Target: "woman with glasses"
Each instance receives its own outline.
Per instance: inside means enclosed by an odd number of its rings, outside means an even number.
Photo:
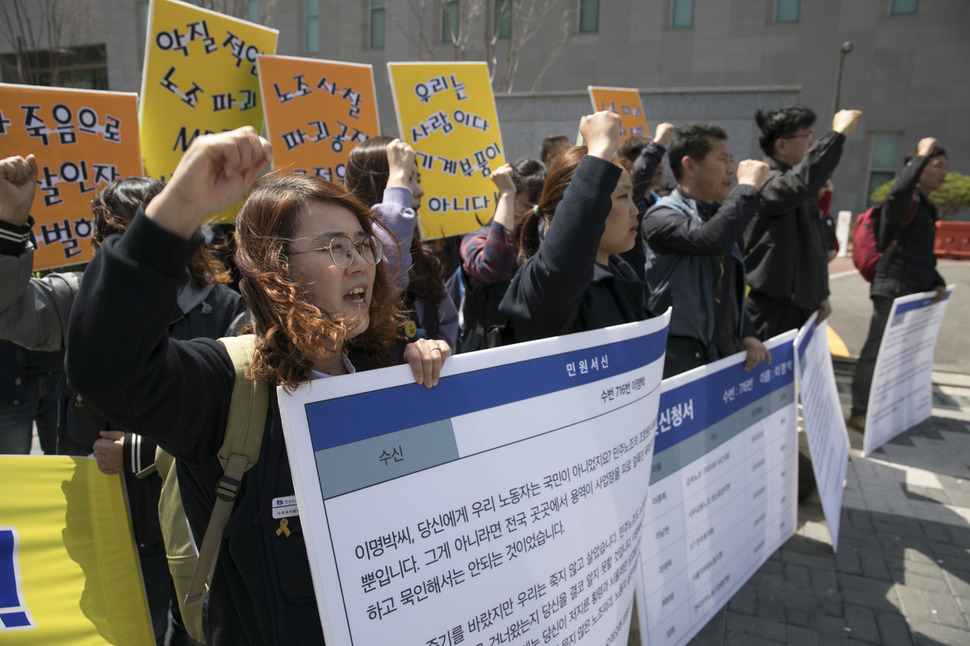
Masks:
[[[200,242],[198,227],[205,219],[239,201],[270,159],[270,145],[249,126],[235,131],[199,137],[190,146],[165,189],[145,209],[139,209],[125,235],[108,239],[90,266],[72,315],[67,371],[72,382],[88,402],[123,427],[152,438],[178,458],[180,487],[187,517],[197,541],[205,532],[223,468],[217,457],[224,436],[235,377],[234,364],[221,342],[204,339],[182,342],[168,338],[166,324],[188,261]],[[356,371],[347,355],[352,349],[374,365],[389,365],[401,318],[375,233],[379,225],[371,211],[340,187],[317,177],[271,175],[259,180],[237,216],[237,264],[243,298],[251,314],[256,347],[246,376],[290,389],[310,380]],[[258,463],[242,478],[240,492],[226,527],[205,603],[204,628],[210,646],[249,644],[322,644],[323,638],[299,517],[289,517],[286,533],[272,514],[273,501],[294,495],[277,400],[270,387],[269,408]],[[407,347],[404,353],[418,383],[432,387],[450,350],[442,341],[423,339]]]
[[[588,146],[570,148],[558,156],[550,166],[539,202],[532,212],[518,218],[513,233],[519,252],[518,260],[521,264],[498,310],[511,324],[515,342],[520,342],[647,319],[644,301],[644,284],[630,265],[618,255],[631,249],[637,239],[638,222],[630,175],[613,161],[620,139],[620,117],[606,110],[583,118],[579,129]]]
[[[445,340],[451,348],[455,347],[458,331],[458,313],[445,289],[440,262],[433,252],[425,248],[421,235],[421,226],[417,214],[423,195],[413,149],[399,140],[386,137],[374,137],[360,144],[350,153],[346,166],[345,181],[348,189],[364,203],[371,204],[380,215],[383,223],[393,232],[400,249],[400,263],[390,269],[398,275],[397,282],[404,293],[405,309],[409,318],[403,329],[405,338],[410,341],[422,338]],[[398,255],[384,250],[389,259],[396,259]],[[406,190],[410,201],[400,204]]]

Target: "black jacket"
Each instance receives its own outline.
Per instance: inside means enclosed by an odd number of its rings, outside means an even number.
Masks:
[[[536,254],[518,269],[499,309],[512,324],[516,343],[647,319],[644,303],[644,284],[626,261],[616,255],[611,256],[608,267],[596,264],[596,255],[612,205],[611,196],[622,170],[610,162],[587,155],[576,168],[549,229]]]
[[[634,162],[631,177],[633,184],[633,198],[638,210],[638,230],[636,242],[633,248],[619,255],[630,265],[642,280],[644,276],[646,256],[645,243],[641,227],[646,211],[656,203],[656,198],[652,193],[648,193],[650,182],[663,158],[666,149],[658,143],[651,141],[642,150],[640,154]]]
[[[215,496],[215,484],[223,472],[216,455],[223,440],[235,375],[231,360],[223,345],[210,339],[170,340],[168,326],[186,265],[202,239],[189,242],[160,228],[139,211],[125,235],[108,239],[90,265],[71,316],[67,361],[68,377],[86,400],[118,426],[152,439],[179,459],[178,474],[184,507],[195,537],[203,536]],[[272,520],[271,499],[294,494],[275,397],[272,392],[259,462],[243,478],[240,496],[227,526],[206,604],[209,646],[249,644],[322,644],[323,640],[299,518],[289,518],[289,535],[276,533],[280,522]],[[129,326],[132,320],[141,322],[136,334]]]
[[[898,236],[898,244],[891,256],[884,256],[879,264],[871,286],[871,295],[889,298],[926,291],[945,285],[945,281],[936,270],[936,259],[934,248],[936,231],[935,222],[939,219],[936,206],[916,186],[929,158],[916,156],[897,173],[893,187],[888,196],[879,221],[878,249],[885,253],[894,236]],[[917,210],[912,214],[913,201]],[[908,220],[909,225],[899,229]],[[888,267],[883,265],[888,261]]]
[[[829,296],[827,261],[824,242],[824,232],[819,207],[813,198],[834,171],[840,159],[845,137],[833,130],[814,143],[800,164],[790,167],[770,157],[765,160],[771,168],[761,192],[766,202],[759,216],[753,219],[745,231],[743,249],[748,282],[752,291],[757,291],[777,301],[812,311]]]

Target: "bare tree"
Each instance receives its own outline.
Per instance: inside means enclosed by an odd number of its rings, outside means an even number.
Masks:
[[[387,9],[388,15],[405,37],[416,49],[419,60],[435,60],[434,48],[427,38],[426,31],[426,25],[429,0],[406,0],[408,7],[408,13],[417,19],[417,30],[409,30],[394,13]],[[431,4],[436,4],[438,0],[430,0]]]
[[[16,72],[22,84],[70,86],[76,52],[74,48],[81,35],[88,32],[95,19],[96,11],[93,0],[1,0],[0,5],[0,21],[4,38],[16,53]]]
[[[562,3],[558,0],[508,0],[504,4],[509,13],[509,31],[504,61],[504,71],[500,80],[494,84],[495,69],[498,63],[496,51],[499,30],[493,27],[497,21],[497,16],[489,16],[486,20],[486,53],[493,85],[496,91],[512,92],[516,80],[523,50],[528,42],[547,29],[546,24],[547,20]],[[556,39],[550,48],[543,66],[533,85],[532,90],[537,90],[542,78],[557,57],[571,32],[573,9],[563,11]]]

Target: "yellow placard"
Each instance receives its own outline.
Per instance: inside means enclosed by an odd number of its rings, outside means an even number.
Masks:
[[[346,159],[356,145],[379,134],[379,120],[372,66],[323,60],[276,56],[258,56],[258,63],[260,84],[269,140],[273,146],[274,168],[279,171],[315,175],[337,182],[343,182]]]
[[[197,135],[234,129],[247,125],[262,130],[263,112],[259,94],[257,54],[275,53],[278,31],[174,0],[152,0],[146,42],[140,109],[141,139],[146,174],[164,180],[171,175],[189,144]],[[226,211],[220,219],[232,219],[235,208]]]
[[[621,115],[621,141],[624,141],[635,135],[649,136],[649,132],[646,122],[640,95],[638,90],[631,88],[624,88],[588,86],[588,89],[594,111],[608,110]]]
[[[492,171],[506,163],[494,98],[485,63],[436,63],[387,63],[399,128],[403,140],[415,147],[424,196],[420,214],[424,236],[430,238],[462,234],[477,229],[493,216],[497,193],[489,177]]]
[[[99,472],[94,459],[44,456],[0,456],[0,489],[8,493],[0,501],[0,641],[5,645],[47,644],[140,646],[155,643],[119,474],[107,476]]]
[[[137,121],[137,94],[0,84],[0,157],[34,154],[39,165],[38,185],[31,211],[34,222],[32,236],[36,250],[33,261],[34,269],[47,269],[86,262],[93,256],[90,241],[93,228],[91,201],[98,190],[116,178],[142,174]]]

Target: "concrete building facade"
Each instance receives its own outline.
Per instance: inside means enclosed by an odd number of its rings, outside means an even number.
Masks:
[[[536,156],[543,135],[562,132],[573,138],[580,117],[592,109],[585,89],[589,84],[639,88],[650,128],[664,120],[678,125],[701,120],[725,124],[735,158],[760,157],[753,111],[799,101],[819,113],[818,134],[827,130],[831,118],[839,58],[843,63],[839,106],[863,109],[865,118],[848,143],[835,178],[837,209],[863,210],[870,188],[886,181],[921,136],[936,136],[948,150],[951,170],[970,173],[970,130],[966,125],[970,107],[970,2],[964,0],[514,0],[197,0],[198,4],[257,21],[280,30],[278,54],[373,64],[384,133],[398,134],[385,67],[387,61],[493,59],[497,103],[507,159]],[[137,92],[140,85],[148,2],[125,0],[64,0],[60,4],[72,17],[72,40],[59,47],[103,46],[106,89]],[[5,82],[16,82],[17,44],[0,31],[0,68]],[[515,68],[512,85],[502,79],[510,66]],[[851,41],[853,51],[842,55],[840,45]]]

